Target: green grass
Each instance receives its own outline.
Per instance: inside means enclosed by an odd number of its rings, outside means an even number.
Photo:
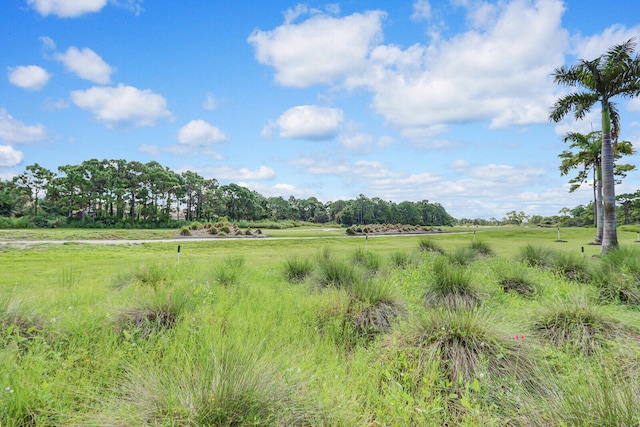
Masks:
[[[633,425],[639,422],[640,306],[616,286],[636,286],[637,270],[636,233],[620,232],[624,253],[594,258],[600,248],[587,245],[595,229],[566,229],[561,234],[566,243],[555,243],[556,230],[508,228],[454,229],[466,233],[429,235],[446,255],[420,250],[424,236],[346,237],[341,229],[302,227],[283,231],[279,238],[192,241],[188,239],[103,245],[67,242],[100,239],[105,230],[34,230],[30,238],[62,242],[30,245],[17,241],[0,247],[0,425],[136,426],[251,425],[273,426],[518,425]],[[520,252],[529,245],[552,253],[543,269],[518,262]],[[463,257],[474,242],[473,233],[495,256]],[[589,275],[578,280],[564,273],[583,263]],[[126,234],[145,241],[153,232]],[[617,280],[609,288],[607,277]]]

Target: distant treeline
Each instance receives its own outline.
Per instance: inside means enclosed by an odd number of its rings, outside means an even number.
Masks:
[[[62,226],[67,225],[89,227],[174,227],[184,222],[201,221],[214,221],[222,217],[235,221],[286,220],[319,223],[333,222],[341,225],[366,224],[401,224],[435,226],[455,225],[456,221],[440,204],[424,200],[417,202],[406,201],[398,203],[361,195],[355,199],[322,203],[313,196],[305,199],[276,197],[265,197],[258,193],[236,184],[220,185],[216,179],[207,179],[192,171],[177,173],[155,161],[144,163],[135,161],[90,159],[78,165],[59,166],[56,173],[36,163],[26,167],[24,172],[10,180],[0,180],[0,226]]]

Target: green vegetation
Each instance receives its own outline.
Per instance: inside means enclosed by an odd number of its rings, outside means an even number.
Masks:
[[[633,295],[640,295],[640,247],[635,241],[635,232],[620,230],[621,250],[598,255],[599,248],[585,245],[593,236],[593,229],[569,229],[563,232],[566,242],[557,243],[555,229],[479,228],[475,233],[442,233],[425,236],[348,237],[310,228],[311,237],[293,238],[293,231],[274,239],[224,239],[88,244],[105,230],[85,231],[72,239],[62,230],[42,230],[51,241],[33,244],[9,232],[12,241],[0,246],[0,426],[42,425],[271,426],[439,426],[443,425],[584,426],[634,426],[640,421],[640,307]]]

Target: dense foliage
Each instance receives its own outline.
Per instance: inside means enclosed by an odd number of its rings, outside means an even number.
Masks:
[[[24,172],[10,181],[0,181],[0,216],[5,217],[4,226],[56,226],[71,225],[87,227],[176,227],[182,222],[202,221],[207,222],[224,216],[232,221],[288,220],[319,223],[335,222],[342,225],[397,223],[413,225],[453,225],[455,221],[440,204],[423,200],[419,202],[404,201],[398,204],[375,197],[371,199],[363,195],[354,200],[341,200],[323,203],[314,197],[303,199],[264,196],[237,184],[220,185],[216,179],[207,179],[192,171],[177,173],[155,161],[144,164],[136,161],[91,159],[76,165],[59,166],[57,174],[37,164],[27,166]],[[7,221],[6,218],[23,218],[23,221]]]

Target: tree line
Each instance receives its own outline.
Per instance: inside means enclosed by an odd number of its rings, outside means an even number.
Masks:
[[[454,225],[456,221],[440,204],[424,200],[417,202],[405,201],[397,203],[376,197],[371,198],[361,195],[355,199],[323,203],[314,197],[303,199],[264,196],[237,184],[220,185],[216,179],[207,179],[192,171],[177,173],[155,161],[144,163],[135,161],[90,159],[76,165],[59,166],[57,173],[37,164],[26,166],[25,171],[10,180],[0,180],[0,216],[6,218],[27,218],[30,223],[37,226],[55,226],[70,225],[90,227],[175,227],[181,222],[209,222],[224,217],[232,221],[286,220],[319,223],[333,222],[349,226],[355,224],[404,224],[433,226]]]

